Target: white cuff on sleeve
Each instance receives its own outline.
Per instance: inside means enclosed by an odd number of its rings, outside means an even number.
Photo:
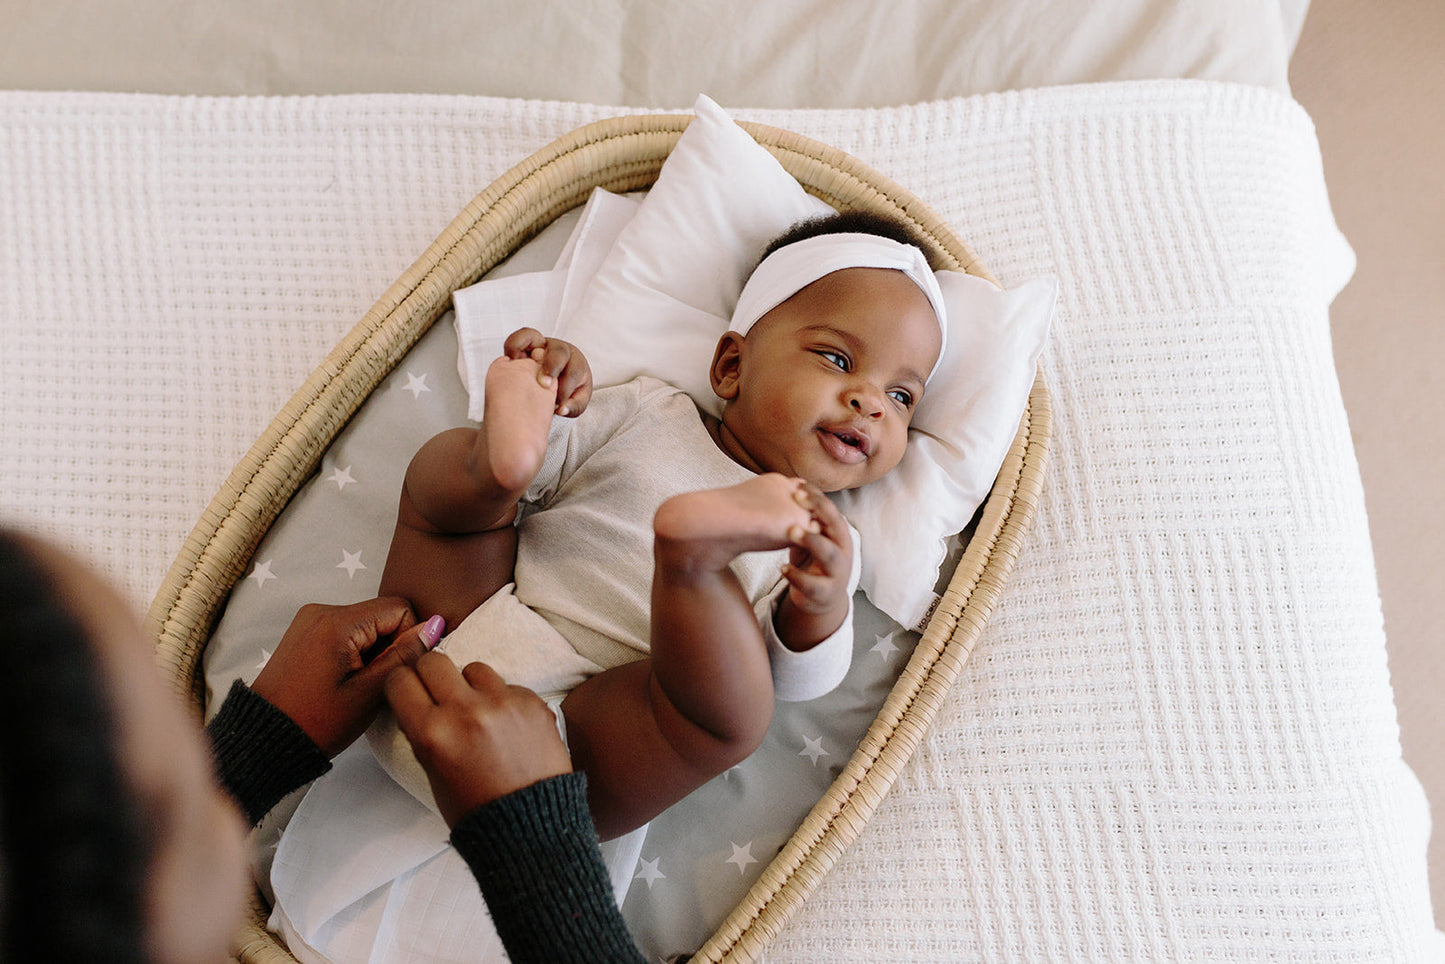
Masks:
[[[755,608],[764,637],[769,649],[775,697],[781,701],[796,702],[814,699],[831,691],[842,682],[851,664],[854,637],[852,624],[854,612],[853,597],[859,582],[861,566],[859,534],[854,529],[852,573],[850,577],[848,611],[839,629],[818,644],[801,653],[787,648],[777,634],[774,617],[779,603],[787,589],[786,580],[780,580],[778,586],[758,602]]]

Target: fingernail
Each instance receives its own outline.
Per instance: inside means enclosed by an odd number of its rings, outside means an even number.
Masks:
[[[564,405],[558,408],[557,413],[560,416],[567,416],[569,412],[568,406]]]
[[[553,376],[545,374],[543,374],[538,377],[539,384],[545,387],[552,387],[554,380]]]
[[[445,630],[446,624],[444,618],[438,614],[431,617],[423,627],[419,634],[429,650],[433,649],[439,642]]]
[[[790,541],[796,542],[802,539],[804,532],[802,527],[794,525],[788,529],[787,535]]]

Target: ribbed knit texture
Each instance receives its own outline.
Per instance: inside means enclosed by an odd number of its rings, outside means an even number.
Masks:
[[[325,753],[287,716],[238,680],[232,686],[220,710],[207,726],[221,783],[239,803],[253,827],[285,795],[325,773],[332,766]]]
[[[450,840],[477,877],[490,914],[514,964],[554,962],[642,962],[615,901],[587,807],[585,778],[577,772],[544,780],[495,801],[469,814],[454,827]]]

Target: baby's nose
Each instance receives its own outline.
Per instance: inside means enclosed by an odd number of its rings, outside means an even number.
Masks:
[[[853,409],[866,417],[873,418],[881,417],[882,413],[881,403],[873,394],[860,391],[856,391],[851,394],[850,404]]]

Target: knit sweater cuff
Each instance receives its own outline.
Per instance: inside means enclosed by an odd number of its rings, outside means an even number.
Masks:
[[[643,961],[621,917],[587,807],[585,777],[576,773],[553,777],[507,795],[468,814],[452,829],[451,842],[475,874],[495,924],[513,963],[550,961]]]
[[[207,726],[215,757],[220,781],[241,806],[253,826],[285,795],[325,773],[332,766],[326,755],[299,726],[280,710],[237,680],[233,684],[220,710]]]

